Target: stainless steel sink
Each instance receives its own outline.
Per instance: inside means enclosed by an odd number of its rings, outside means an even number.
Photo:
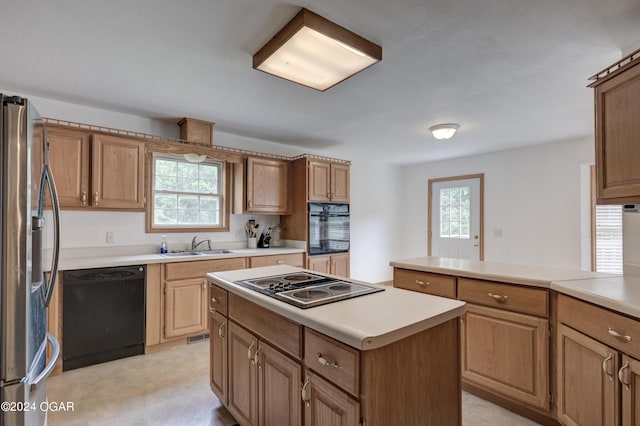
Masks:
[[[182,251],[173,251],[162,255],[164,256],[171,257],[194,256],[210,255],[221,254],[228,254],[235,253],[236,251],[224,249],[219,249],[215,250],[208,250],[194,251],[190,250]]]
[[[172,257],[185,256],[204,255],[204,253],[199,251],[177,251],[175,252],[171,252],[163,254],[163,256]]]

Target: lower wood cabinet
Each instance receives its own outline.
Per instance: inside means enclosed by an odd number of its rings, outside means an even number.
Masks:
[[[315,271],[319,273],[325,273],[348,278],[350,275],[350,258],[348,253],[342,254],[308,256],[307,269]]]
[[[595,425],[630,426],[640,424],[640,361],[636,359],[640,346],[638,332],[640,325],[638,321],[614,312],[565,296],[560,295],[558,306],[558,385],[558,420],[565,425]]]
[[[213,392],[224,405],[228,404],[228,346],[227,342],[228,326],[228,319],[220,313],[212,310],[209,315],[210,347],[210,385]]]
[[[249,257],[249,267],[251,268],[268,266],[281,265],[288,265],[298,267],[304,267],[304,253],[295,253],[293,254],[272,255],[264,256],[257,256]]]
[[[558,418],[564,425],[620,425],[620,419],[618,410],[619,392],[618,382],[614,377],[619,367],[619,353],[604,345],[560,323],[558,334],[559,339],[558,372]]]
[[[462,327],[462,374],[463,380],[495,391],[532,406],[547,410],[549,406],[549,323],[547,319],[472,304],[468,304]]]
[[[461,425],[460,348],[460,324],[457,318],[379,348],[362,351],[302,325],[219,287],[211,282],[210,289],[211,374],[212,389],[241,426],[291,425],[320,426],[385,426],[390,425],[417,426],[442,424]],[[224,344],[227,348],[227,379],[224,378]],[[225,309],[229,311],[226,318],[220,311]],[[218,387],[224,385],[226,379],[226,393]]]
[[[165,288],[165,319],[164,334],[166,338],[171,338],[201,333],[207,330],[207,282],[205,278],[196,279],[173,281],[168,281]]]
[[[302,420],[299,392],[302,373],[301,364],[291,359],[243,328],[231,321],[229,325],[229,375],[228,410],[241,425],[302,425]]]
[[[305,380],[302,389],[302,397],[304,400],[304,412],[305,426],[350,425],[358,425],[360,418],[360,404],[350,396],[319,376],[307,370],[305,374]]]

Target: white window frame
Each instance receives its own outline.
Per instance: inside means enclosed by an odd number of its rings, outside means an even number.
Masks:
[[[218,168],[218,182],[217,186],[218,190],[216,193],[196,192],[174,191],[156,190],[156,160],[167,160],[179,163],[194,164],[185,159],[183,155],[179,155],[160,152],[155,152],[151,155],[150,166],[149,199],[147,217],[147,224],[148,232],[205,232],[228,231],[228,208],[226,198],[226,162],[209,158],[197,165],[210,165]],[[219,202],[218,219],[219,225],[186,223],[184,224],[155,224],[155,195],[161,193],[184,195],[213,196],[218,198]]]

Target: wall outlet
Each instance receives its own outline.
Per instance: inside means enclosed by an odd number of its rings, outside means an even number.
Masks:
[[[111,243],[111,244],[115,243],[115,238],[114,231],[107,231],[106,234],[106,243]]]

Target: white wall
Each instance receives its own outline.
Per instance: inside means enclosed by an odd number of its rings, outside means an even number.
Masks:
[[[485,199],[484,219],[485,227],[485,260],[501,262],[539,265],[564,268],[581,269],[581,257],[583,234],[581,223],[581,172],[583,164],[594,163],[593,140],[587,138],[450,160],[407,166],[402,171],[401,183],[403,187],[401,204],[403,208],[399,220],[402,245],[397,253],[398,257],[413,257],[427,255],[427,179],[470,174],[485,173],[484,195]],[[502,237],[495,236],[501,230]]]

